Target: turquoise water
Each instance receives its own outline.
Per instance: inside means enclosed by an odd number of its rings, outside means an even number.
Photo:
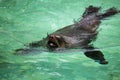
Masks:
[[[60,53],[53,53],[42,51],[44,52],[34,52],[30,54],[22,55],[14,55],[14,50],[25,46],[23,45],[25,44],[42,39],[44,37],[46,37],[47,33],[51,33],[65,26],[72,24],[74,20],[76,20],[81,17],[82,13],[83,13],[85,8],[90,5],[99,6],[103,7],[103,11],[108,8],[113,7],[113,6],[119,9],[120,9],[120,1],[118,0],[0,0],[0,80],[120,80],[120,59],[119,61],[120,55],[120,22],[120,14],[114,16],[106,20],[102,21],[102,24],[100,26],[100,31],[97,39],[94,43],[95,46],[101,48],[101,49],[109,63],[108,65],[101,65],[88,58],[84,55],[82,51],[78,50],[73,50]]]

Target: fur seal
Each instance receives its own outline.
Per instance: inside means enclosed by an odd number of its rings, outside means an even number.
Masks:
[[[81,20],[71,25],[67,26],[52,33],[48,35],[47,36],[47,37],[39,41],[34,41],[36,42],[29,43],[29,47],[32,48],[39,47],[41,46],[46,48],[51,51],[55,51],[57,49],[62,48],[66,49],[71,48],[77,48],[86,49],[86,51],[84,53],[86,56],[94,60],[99,62],[101,64],[108,64],[108,62],[104,57],[103,53],[99,50],[96,51],[94,46],[90,44],[91,42],[95,40],[98,34],[97,28],[98,29],[101,22],[101,20],[105,19],[106,18],[114,15],[120,12],[120,11],[113,7],[108,9],[103,13],[101,13],[99,12],[101,8],[102,7],[95,7],[91,5],[90,6],[86,8],[84,14],[83,12],[82,18]],[[24,50],[28,51],[30,50],[22,49],[17,49],[16,51]]]

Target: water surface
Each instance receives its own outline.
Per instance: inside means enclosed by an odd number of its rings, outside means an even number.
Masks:
[[[43,51],[39,51],[24,55],[14,55],[14,50],[25,46],[23,45],[25,44],[42,39],[44,37],[46,37],[47,33],[51,33],[55,31],[56,30],[68,25],[73,24],[73,21],[79,19],[77,18],[81,18],[81,16],[87,6],[92,5],[97,6],[101,6],[104,12],[104,10],[114,6],[115,7],[119,9],[120,9],[120,1],[118,0],[0,0],[0,80],[119,80],[120,78],[120,59],[119,61],[120,55],[120,14],[114,16],[106,20],[102,21],[102,24],[100,26],[100,31],[97,39],[93,44],[97,47],[101,48],[101,49],[109,63],[108,65],[101,65],[88,58],[84,56],[83,52],[79,50],[66,51],[66,52],[59,53],[55,53]]]

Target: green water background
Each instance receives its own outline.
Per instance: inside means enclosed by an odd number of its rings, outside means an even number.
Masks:
[[[55,31],[56,30],[68,25],[73,24],[73,21],[79,19],[77,18],[81,18],[81,16],[87,6],[92,5],[97,6],[101,6],[103,10],[102,11],[114,6],[120,10],[120,1],[118,0],[0,0],[0,80],[120,80],[120,45],[120,14],[114,16],[103,21],[102,22],[100,26],[100,31],[97,39],[94,43],[95,46],[101,48],[101,49],[109,63],[108,65],[101,65],[88,58],[84,56],[83,52],[79,50],[69,51],[71,52],[65,52],[68,54],[60,53],[56,53],[58,54],[46,52],[38,52],[25,55],[14,55],[14,50],[25,46],[22,44],[26,44],[30,42],[39,40],[46,36],[47,33],[51,33]]]

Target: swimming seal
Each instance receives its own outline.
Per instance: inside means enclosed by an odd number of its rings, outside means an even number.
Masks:
[[[67,26],[52,33],[48,35],[47,36],[47,37],[39,41],[34,41],[36,42],[29,43],[29,47],[32,48],[39,47],[41,46],[46,48],[50,50],[51,51],[55,51],[57,49],[62,48],[66,49],[71,48],[77,48],[86,49],[86,51],[84,53],[86,56],[94,60],[99,62],[101,64],[108,64],[108,61],[105,60],[103,53],[99,50],[96,51],[94,46],[90,44],[91,42],[95,40],[98,34],[97,28],[98,29],[101,22],[101,20],[105,19],[106,18],[116,14],[120,12],[120,11],[119,11],[115,8],[114,7],[110,8],[103,13],[101,13],[99,12],[101,8],[99,7],[95,7],[91,5],[89,7],[85,9],[85,11],[82,16],[82,19],[79,21],[71,25]],[[18,51],[23,50],[25,49],[17,49],[19,50],[15,50]]]

